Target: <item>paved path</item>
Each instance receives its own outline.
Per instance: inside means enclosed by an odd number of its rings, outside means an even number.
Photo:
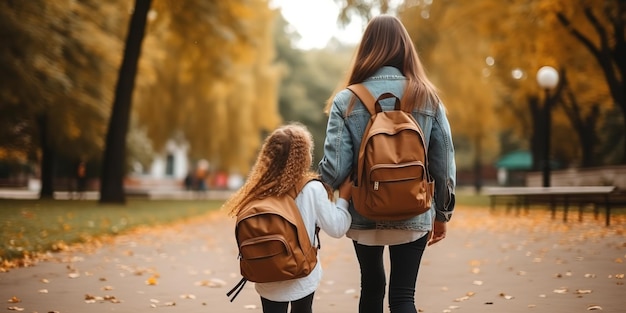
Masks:
[[[532,211],[526,216],[491,214],[485,209],[459,209],[449,227],[449,237],[427,250],[420,273],[416,298],[420,312],[506,312],[582,312],[602,308],[602,312],[626,312],[626,219],[618,216],[611,228],[587,215],[584,223],[552,221],[546,212]],[[157,229],[144,229],[87,247],[76,248],[51,256],[51,260],[38,263],[33,267],[12,269],[0,275],[0,313],[21,309],[25,312],[93,313],[108,312],[261,312],[260,303],[252,285],[248,284],[236,300],[230,304],[225,294],[239,278],[233,234],[233,220],[219,212],[193,220]],[[322,259],[325,270],[324,279],[317,293],[314,308],[316,313],[337,312],[357,312],[359,283],[357,266],[349,240],[322,236]]]

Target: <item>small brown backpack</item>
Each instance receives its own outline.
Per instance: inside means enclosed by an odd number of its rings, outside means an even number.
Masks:
[[[239,293],[247,281],[262,283],[281,281],[304,277],[309,275],[317,264],[317,251],[319,247],[319,228],[316,227],[316,232],[317,245],[312,245],[300,212],[295,202],[295,198],[308,181],[304,181],[293,188],[286,195],[254,200],[245,205],[237,215],[235,234],[239,252],[240,270],[243,277],[235,287],[227,293],[227,297],[236,291],[230,301],[232,302]]]
[[[384,93],[376,99],[363,84],[355,84],[348,87],[361,101],[367,109],[371,116],[363,135],[359,151],[352,192],[352,199],[356,211],[366,218],[379,221],[408,219],[430,210],[434,189],[434,182],[429,174],[427,148],[422,129],[411,114],[402,110],[402,103],[400,99],[391,93]],[[390,98],[395,99],[395,110],[383,111],[379,101]]]

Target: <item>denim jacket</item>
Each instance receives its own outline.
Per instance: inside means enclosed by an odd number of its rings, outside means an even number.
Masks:
[[[356,212],[351,201],[349,211],[352,216],[351,229],[396,229],[426,231],[431,231],[433,218],[439,221],[447,221],[451,218],[455,204],[455,193],[456,167],[450,127],[443,104],[437,106],[429,105],[418,106],[413,115],[423,131],[427,147],[429,171],[435,182],[434,200],[431,209],[425,213],[409,219],[400,221],[374,221],[367,219]],[[346,112],[353,94],[347,88],[336,94],[329,115],[324,146],[324,155],[318,167],[322,180],[336,189],[347,178],[357,161],[361,140],[370,117],[368,111],[358,99],[350,113],[346,118]],[[376,98],[385,92],[390,92],[401,98],[404,90],[406,79],[399,70],[393,67],[385,66],[380,69],[371,77],[362,82],[372,94]],[[383,110],[393,109],[394,99],[386,99],[381,101]]]

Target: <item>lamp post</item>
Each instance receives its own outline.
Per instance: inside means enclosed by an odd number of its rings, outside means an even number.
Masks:
[[[543,66],[538,70],[536,78],[539,85],[545,91],[545,96],[543,109],[544,127],[545,134],[544,135],[544,144],[542,166],[543,187],[550,187],[550,152],[551,130],[551,111],[553,99],[550,96],[550,90],[556,87],[559,81],[559,73],[553,67],[547,66]]]

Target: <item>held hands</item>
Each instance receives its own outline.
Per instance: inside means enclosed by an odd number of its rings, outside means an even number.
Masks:
[[[434,221],[433,228],[428,244],[428,246],[432,245],[444,239],[446,235],[447,226],[446,222],[436,221]]]
[[[351,199],[352,185],[352,181],[350,176],[349,175],[339,187],[338,190],[338,197],[348,201]]]

